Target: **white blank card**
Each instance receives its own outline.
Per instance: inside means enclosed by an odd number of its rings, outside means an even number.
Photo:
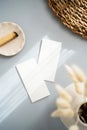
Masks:
[[[44,81],[45,80],[43,80],[41,75],[42,75],[40,70],[35,60],[34,59],[30,59],[30,60],[24,62],[20,64],[19,64],[16,66],[19,74],[24,84],[28,94],[29,94],[30,97],[32,102],[38,101],[38,100],[43,98],[49,95],[50,95],[49,91]]]
[[[57,69],[57,67],[59,59],[61,47],[62,44],[59,42],[54,41],[45,39],[43,39],[42,42],[40,50],[39,58],[38,63],[39,66],[44,66],[42,70],[43,72],[42,71],[43,77],[43,79],[47,81],[53,81],[54,82],[55,81],[55,77]]]

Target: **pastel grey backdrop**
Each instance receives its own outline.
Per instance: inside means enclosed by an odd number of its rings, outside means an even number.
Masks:
[[[53,14],[51,10],[49,9],[47,0],[0,0],[0,22],[6,21],[10,21],[15,22],[20,25],[23,29],[26,37],[26,43],[24,48],[21,53],[13,57],[8,57],[0,56],[0,130],[59,130],[66,130],[65,126],[63,125],[59,119],[54,119],[50,117],[51,112],[56,108],[55,104],[55,100],[57,96],[57,93],[54,87],[54,83],[46,82],[48,86],[51,96],[48,97],[33,104],[31,102],[24,88],[16,71],[15,66],[16,64],[28,59],[34,57],[37,59],[39,50],[40,43],[39,41],[44,37],[48,37],[53,40],[59,41],[63,43],[63,45],[59,63],[56,75],[55,82],[60,84],[64,86],[64,87],[70,83],[71,82],[68,78],[67,74],[64,67],[64,64],[76,64],[83,68],[83,69],[87,74],[87,63],[86,59],[87,55],[87,41],[83,39],[77,35],[72,33],[70,30],[63,26]]]

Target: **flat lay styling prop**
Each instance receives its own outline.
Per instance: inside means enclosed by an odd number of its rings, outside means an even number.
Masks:
[[[43,79],[47,81],[53,81],[54,82],[55,81],[55,77],[56,73],[59,60],[61,48],[62,47],[62,43],[57,41],[50,40],[44,39],[42,39],[41,44],[38,62],[38,66],[42,66],[43,64],[44,69],[42,69],[43,73],[42,71],[43,75]]]
[[[15,23],[11,22],[2,22],[4,23],[0,23],[0,54],[6,56],[11,56],[15,55],[23,49],[25,42],[25,36],[23,31],[20,26]]]
[[[70,67],[71,66],[66,65],[65,67],[69,75],[69,76],[73,82],[73,83],[68,86],[65,88],[64,88],[61,86],[57,84],[56,85],[56,89],[58,92],[59,97],[57,98],[56,103],[57,109],[53,112],[51,116],[53,117],[57,117],[60,118],[64,125],[70,130],[87,130],[87,78],[83,71],[78,67],[79,66],[74,65]]]
[[[79,34],[80,35],[84,38],[87,38],[87,1],[85,0],[48,0],[49,7],[51,8],[57,18],[60,19],[61,22],[75,33]]]
[[[30,98],[32,102],[35,102],[50,95],[50,93],[45,82],[45,81],[49,81],[54,82],[55,80],[56,73],[59,59],[60,53],[60,52],[62,45],[60,42],[58,42],[51,40],[43,39],[41,45],[38,62],[36,62],[36,60],[32,58],[17,65],[16,67],[19,74]]]
[[[11,33],[5,36],[0,39],[0,47],[4,45],[17,37],[19,35],[15,32],[11,32]]]

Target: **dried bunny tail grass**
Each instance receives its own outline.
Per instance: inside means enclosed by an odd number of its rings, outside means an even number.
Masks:
[[[87,97],[87,82],[86,80],[85,87],[84,95]]]
[[[84,94],[84,89],[82,89],[79,82],[75,82],[74,84],[76,92],[79,94]]]
[[[87,78],[84,73],[78,66],[74,65],[72,67],[77,78],[80,82],[83,82],[87,80]]]
[[[71,78],[74,82],[75,89],[77,93],[85,95],[84,94],[84,92],[82,88],[81,88],[79,83],[82,82],[86,82],[87,80],[87,79],[84,73],[78,66],[74,65],[73,64],[72,68],[67,65],[65,66],[67,70],[67,71]],[[85,90],[87,87],[84,88],[84,89]],[[85,86],[87,86],[86,84]],[[87,91],[86,90],[86,92],[87,92]],[[87,94],[86,93],[86,95],[87,95]]]
[[[79,127],[76,125],[74,125],[70,127],[69,130],[79,130]]]
[[[68,108],[69,109],[59,109],[54,111],[51,115],[53,117],[65,117],[72,118],[74,115],[74,113],[72,109]]]
[[[60,86],[61,85],[56,85],[56,88],[61,98],[62,98],[68,101],[69,102],[73,101],[72,100],[72,98],[67,91]]]
[[[75,74],[72,69],[72,68],[67,65],[65,65],[65,67],[70,77],[74,82],[78,82],[78,80]]]
[[[58,98],[56,101],[56,104],[58,108],[70,108],[71,106],[69,102],[62,98]]]

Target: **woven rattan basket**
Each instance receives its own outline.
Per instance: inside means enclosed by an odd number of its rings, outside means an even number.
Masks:
[[[80,35],[84,38],[87,38],[87,0],[48,0],[49,5],[52,10],[56,16],[60,19],[63,24],[69,28],[75,33],[79,34]]]

